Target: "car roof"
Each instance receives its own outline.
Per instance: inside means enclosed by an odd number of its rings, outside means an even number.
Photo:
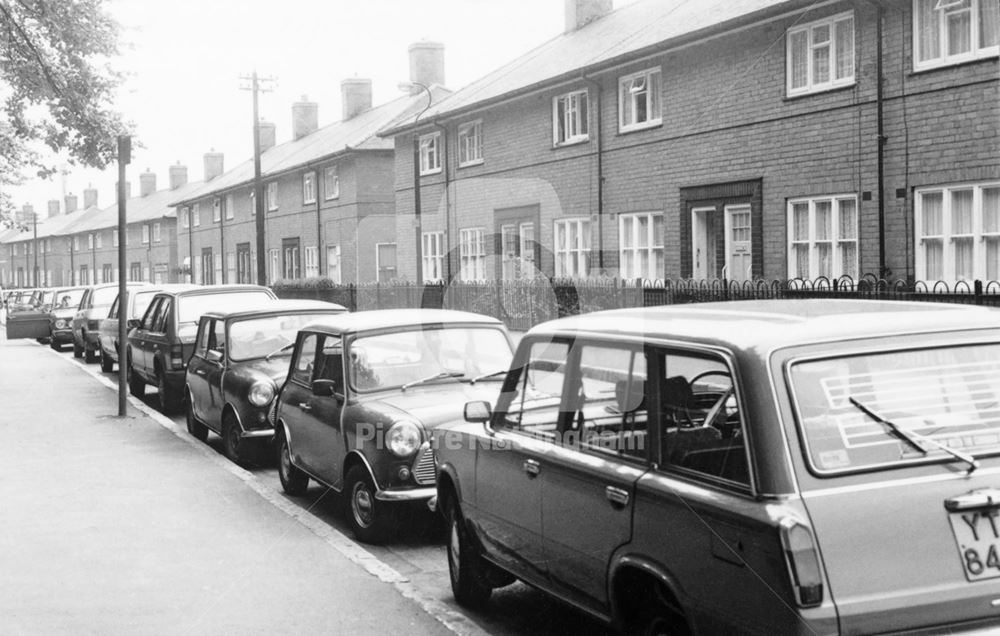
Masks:
[[[476,313],[439,309],[415,309],[397,309],[371,310],[334,315],[304,327],[304,330],[335,334],[340,334],[393,328],[442,323],[467,323],[502,326],[502,322],[492,317]]]
[[[988,307],[926,302],[853,300],[845,299],[788,299],[717,302],[611,310],[553,320],[532,328],[526,335],[589,334],[597,335],[640,336],[646,338],[678,339],[733,349],[769,350],[781,347],[852,339],[975,329],[1000,329],[1000,311]]]
[[[210,316],[214,318],[231,319],[237,319],[274,314],[284,314],[296,312],[323,311],[335,311],[344,312],[348,310],[343,306],[338,304],[316,300],[279,299],[273,300],[258,308],[252,309],[243,308],[231,311],[213,311],[207,312],[202,316]]]
[[[183,296],[205,295],[238,291],[270,291],[269,288],[256,285],[241,285],[233,284],[231,285],[186,285],[180,288],[174,289],[163,289],[160,293],[173,295],[178,297]]]

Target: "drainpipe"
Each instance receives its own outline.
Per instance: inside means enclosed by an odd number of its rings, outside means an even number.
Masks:
[[[442,160],[443,174],[445,190],[445,221],[446,225],[445,230],[444,263],[445,267],[444,278],[445,281],[450,281],[452,269],[451,262],[451,235],[450,212],[450,154],[448,142],[448,132],[447,128],[435,119],[432,123],[441,130],[443,155]]]
[[[601,131],[602,119],[602,99],[603,91],[600,83],[588,77],[584,74],[581,79],[594,87],[596,94],[596,106],[594,110],[596,121],[594,125],[597,148],[597,205],[598,227],[598,266],[600,274],[605,274],[604,251],[604,233],[603,226],[604,206],[603,193],[604,189],[603,160],[603,136]]]
[[[195,257],[193,253],[193,238],[194,226],[193,209],[191,205],[187,205],[189,243],[189,270],[188,274],[190,283],[194,284],[195,282],[194,271]]]
[[[224,230],[225,226],[226,204],[226,199],[223,194],[220,198],[220,257],[222,260],[221,283],[225,284],[227,282],[227,269],[228,263],[226,258],[225,243],[225,235]]]
[[[884,148],[887,138],[884,133],[884,63],[883,59],[884,19],[885,8],[880,0],[868,0],[877,9],[876,58],[877,92],[876,96],[877,114],[877,177],[878,199],[878,228],[879,250],[879,278],[885,278],[888,273],[886,265],[885,222]]]
[[[321,277],[324,275],[322,266],[323,262],[323,236],[322,229],[321,208],[320,179],[320,170],[317,168],[314,172],[314,191],[316,202],[316,219],[317,235],[316,256],[317,274]],[[325,191],[322,196],[325,196]]]

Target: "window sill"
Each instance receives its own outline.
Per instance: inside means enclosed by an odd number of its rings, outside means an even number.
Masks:
[[[463,168],[470,167],[480,166],[484,164],[484,159],[478,159],[476,160],[468,161],[463,163],[459,163],[458,166],[459,169]]]
[[[423,171],[419,172],[421,177],[427,176],[431,176],[442,173],[442,169],[440,167],[433,170]]]
[[[996,61],[1000,56],[1000,52],[996,51],[965,57],[951,61],[926,63],[922,66],[914,66],[909,75],[919,75],[935,71],[965,66],[990,61]]]
[[[788,102],[819,95],[823,95],[840,91],[856,88],[858,83],[855,79],[848,83],[826,86],[822,88],[799,92],[792,94],[789,93],[786,86],[786,94],[783,101]]]
[[[315,198],[311,200],[305,200],[303,201],[303,205],[312,205],[316,204],[317,200]]]
[[[662,119],[657,119],[657,120],[641,124],[637,124],[626,126],[619,125],[618,134],[623,135],[663,127]]]
[[[589,135],[585,137],[574,138],[561,142],[553,142],[553,149],[558,149],[573,146],[584,144],[590,141]]]
[[[339,194],[337,195],[332,196],[328,197],[325,197],[324,201],[333,201],[339,199]]]

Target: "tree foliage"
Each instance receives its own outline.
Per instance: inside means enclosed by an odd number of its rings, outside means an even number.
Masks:
[[[115,159],[117,135],[128,133],[128,128],[113,105],[116,90],[124,77],[110,66],[119,51],[119,24],[104,8],[105,0],[0,0],[0,144],[0,220],[11,226],[14,207],[8,193],[11,185],[17,185],[30,176],[47,178],[55,172],[56,155],[63,155],[72,163],[102,169]]]

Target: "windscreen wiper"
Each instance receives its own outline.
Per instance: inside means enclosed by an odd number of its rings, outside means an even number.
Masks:
[[[477,376],[471,379],[471,384],[474,384],[482,380],[497,376],[502,374],[506,374],[508,370],[506,369],[503,369],[496,371]]]
[[[926,455],[928,451],[921,444],[929,444],[968,464],[969,468],[968,473],[970,474],[980,466],[978,460],[970,454],[950,447],[926,436],[904,429],[897,424],[880,416],[867,406],[853,397],[849,397],[850,403],[874,420],[888,427],[893,434],[921,453]]]
[[[291,342],[267,354],[264,359],[268,361],[274,356],[285,351],[289,350],[295,346],[295,342]]]
[[[435,380],[449,378],[459,378],[465,375],[463,372],[455,371],[443,371],[402,385],[400,389],[404,391],[411,387]]]

